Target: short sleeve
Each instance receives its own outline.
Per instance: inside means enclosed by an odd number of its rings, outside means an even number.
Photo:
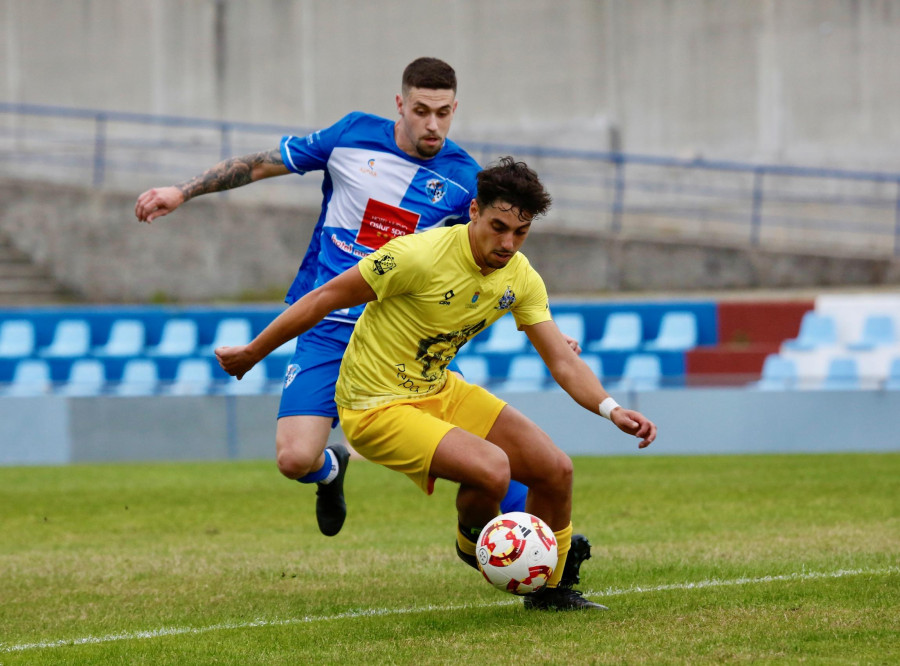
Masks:
[[[392,296],[413,291],[417,286],[421,285],[432,265],[430,248],[421,243],[418,235],[408,235],[391,240],[379,249],[361,260],[357,265],[363,278],[372,288],[379,301]]]
[[[523,290],[511,308],[517,327],[532,325],[552,319],[549,307],[549,300],[545,285],[540,275],[529,265],[525,272]]]
[[[330,127],[313,132],[303,137],[289,136],[282,137],[280,145],[281,155],[285,166],[291,171],[302,175],[309,171],[325,169],[329,158],[340,138],[352,119],[352,114],[345,117]]]

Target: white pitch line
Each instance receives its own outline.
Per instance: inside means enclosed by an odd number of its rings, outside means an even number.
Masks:
[[[501,601],[443,606],[432,605],[408,608],[359,610],[324,616],[309,616],[279,620],[258,620],[241,623],[225,623],[200,627],[165,627],[157,629],[41,642],[6,645],[0,644],[0,654],[67,646],[100,644],[120,641],[184,635],[195,635],[223,630],[246,629],[258,627],[275,627],[327,621],[442,611],[451,611],[509,605],[518,603],[518,599],[506,599]],[[851,576],[868,575],[879,576],[900,573],[900,567],[888,567],[881,569],[854,569],[829,572],[806,572],[753,578],[749,577],[726,580],[713,579],[701,581],[661,585],[652,587],[610,588],[603,591],[586,591],[585,595],[597,597],[609,597],[658,592],[781,582],[839,578]]]

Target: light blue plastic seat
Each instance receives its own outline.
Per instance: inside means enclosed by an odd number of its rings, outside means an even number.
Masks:
[[[88,355],[90,347],[90,328],[87,321],[78,319],[60,320],[55,329],[53,338],[49,346],[42,351],[40,356],[58,358],[76,358]]]
[[[94,350],[95,356],[112,357],[129,357],[142,355],[144,351],[146,335],[144,324],[139,320],[123,319],[114,321],[111,327],[108,342]]]
[[[456,363],[467,382],[483,386],[487,386],[490,381],[489,365],[487,359],[476,354],[472,354],[465,356],[456,358]]]
[[[218,323],[212,343],[206,348],[206,352],[212,354],[216,348],[222,346],[238,346],[248,344],[252,338],[252,330],[249,320],[242,318],[225,318]]]
[[[196,322],[190,319],[177,318],[166,321],[163,327],[159,344],[152,348],[148,349],[147,354],[153,356],[190,356],[196,352],[198,344],[198,328]]]
[[[892,360],[889,368],[888,375],[885,382],[885,388],[889,390],[896,390],[900,391],[900,356]]]
[[[89,358],[82,358],[74,361],[69,372],[68,380],[58,388],[58,394],[73,397],[97,396],[102,394],[106,383],[106,373],[104,364],[100,360]]]
[[[654,354],[637,353],[629,355],[625,362],[622,378],[619,384],[619,389],[630,390],[654,390],[659,388],[661,384],[662,374],[660,358]]]
[[[192,395],[205,395],[211,392],[214,382],[211,363],[207,358],[187,358],[181,360],[177,365],[173,382],[165,391],[170,394],[183,396]]]
[[[795,388],[797,381],[797,371],[796,364],[790,359],[785,358],[777,354],[770,354],[765,359],[760,380],[755,383],[755,387],[761,390],[789,390]]]
[[[230,377],[224,387],[222,392],[228,395],[258,395],[268,393],[268,380],[265,363],[258,363],[239,380],[234,377]]]
[[[11,381],[5,392],[7,396],[25,397],[45,395],[50,393],[52,389],[52,384],[50,368],[46,361],[39,359],[22,359],[16,364]]]
[[[616,312],[609,315],[606,321],[602,337],[589,345],[586,350],[593,352],[606,351],[633,351],[638,349],[642,342],[642,323],[640,315],[634,312]]]
[[[881,347],[892,346],[898,343],[897,334],[895,330],[894,321],[892,317],[888,315],[878,314],[868,315],[864,322],[863,329],[860,339],[848,345],[848,348],[854,350],[869,350]]]
[[[860,390],[860,379],[857,361],[851,357],[837,357],[830,360],[825,378],[821,387],[826,390]]]
[[[514,318],[511,314],[507,314],[494,323],[489,329],[481,334],[489,336],[486,341],[475,347],[475,351],[482,353],[519,353],[525,350],[528,340],[527,336],[518,329]]]
[[[554,321],[562,333],[574,339],[582,346],[585,341],[585,326],[583,316],[579,313],[564,313],[553,317]]]
[[[26,320],[8,320],[0,324],[0,358],[23,358],[33,355],[35,348],[35,332],[33,322]]]
[[[545,388],[549,376],[545,364],[539,356],[523,354],[515,357],[511,360],[506,380],[494,389],[498,391],[539,391]]]
[[[836,322],[832,316],[820,314],[813,311],[808,311],[803,316],[797,338],[785,341],[782,345],[784,349],[803,351],[808,351],[838,345],[838,339]]]
[[[697,345],[698,336],[696,316],[692,312],[673,311],[664,313],[661,320],[659,332],[656,338],[645,343],[644,348],[648,350],[659,351],[683,351],[691,349]]]
[[[140,358],[126,361],[123,370],[122,379],[113,387],[113,393],[120,396],[148,396],[156,394],[159,386],[159,375],[156,362],[150,359]]]

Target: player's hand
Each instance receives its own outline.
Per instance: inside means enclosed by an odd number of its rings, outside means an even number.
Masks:
[[[140,222],[150,223],[157,218],[169,214],[184,202],[184,195],[180,189],[173,186],[159,188],[153,188],[143,193],[138,197],[135,207],[135,215]]]
[[[582,350],[577,340],[569,336],[562,332],[563,337],[568,345],[576,354],[580,354]]]
[[[620,406],[614,409],[610,415],[610,420],[621,430],[642,440],[639,444],[639,448],[643,449],[650,445],[656,438],[657,428],[655,424],[639,412],[632,410],[628,410]]]
[[[250,352],[248,344],[239,346],[226,346],[215,348],[215,354],[218,361],[223,370],[230,375],[235,377],[239,380],[258,362]]]

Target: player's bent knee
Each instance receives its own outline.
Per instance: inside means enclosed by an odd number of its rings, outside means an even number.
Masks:
[[[317,465],[322,453],[322,448],[306,446],[304,442],[295,441],[287,443],[278,440],[277,445],[276,463],[280,473],[290,479],[297,479],[317,470]]]

